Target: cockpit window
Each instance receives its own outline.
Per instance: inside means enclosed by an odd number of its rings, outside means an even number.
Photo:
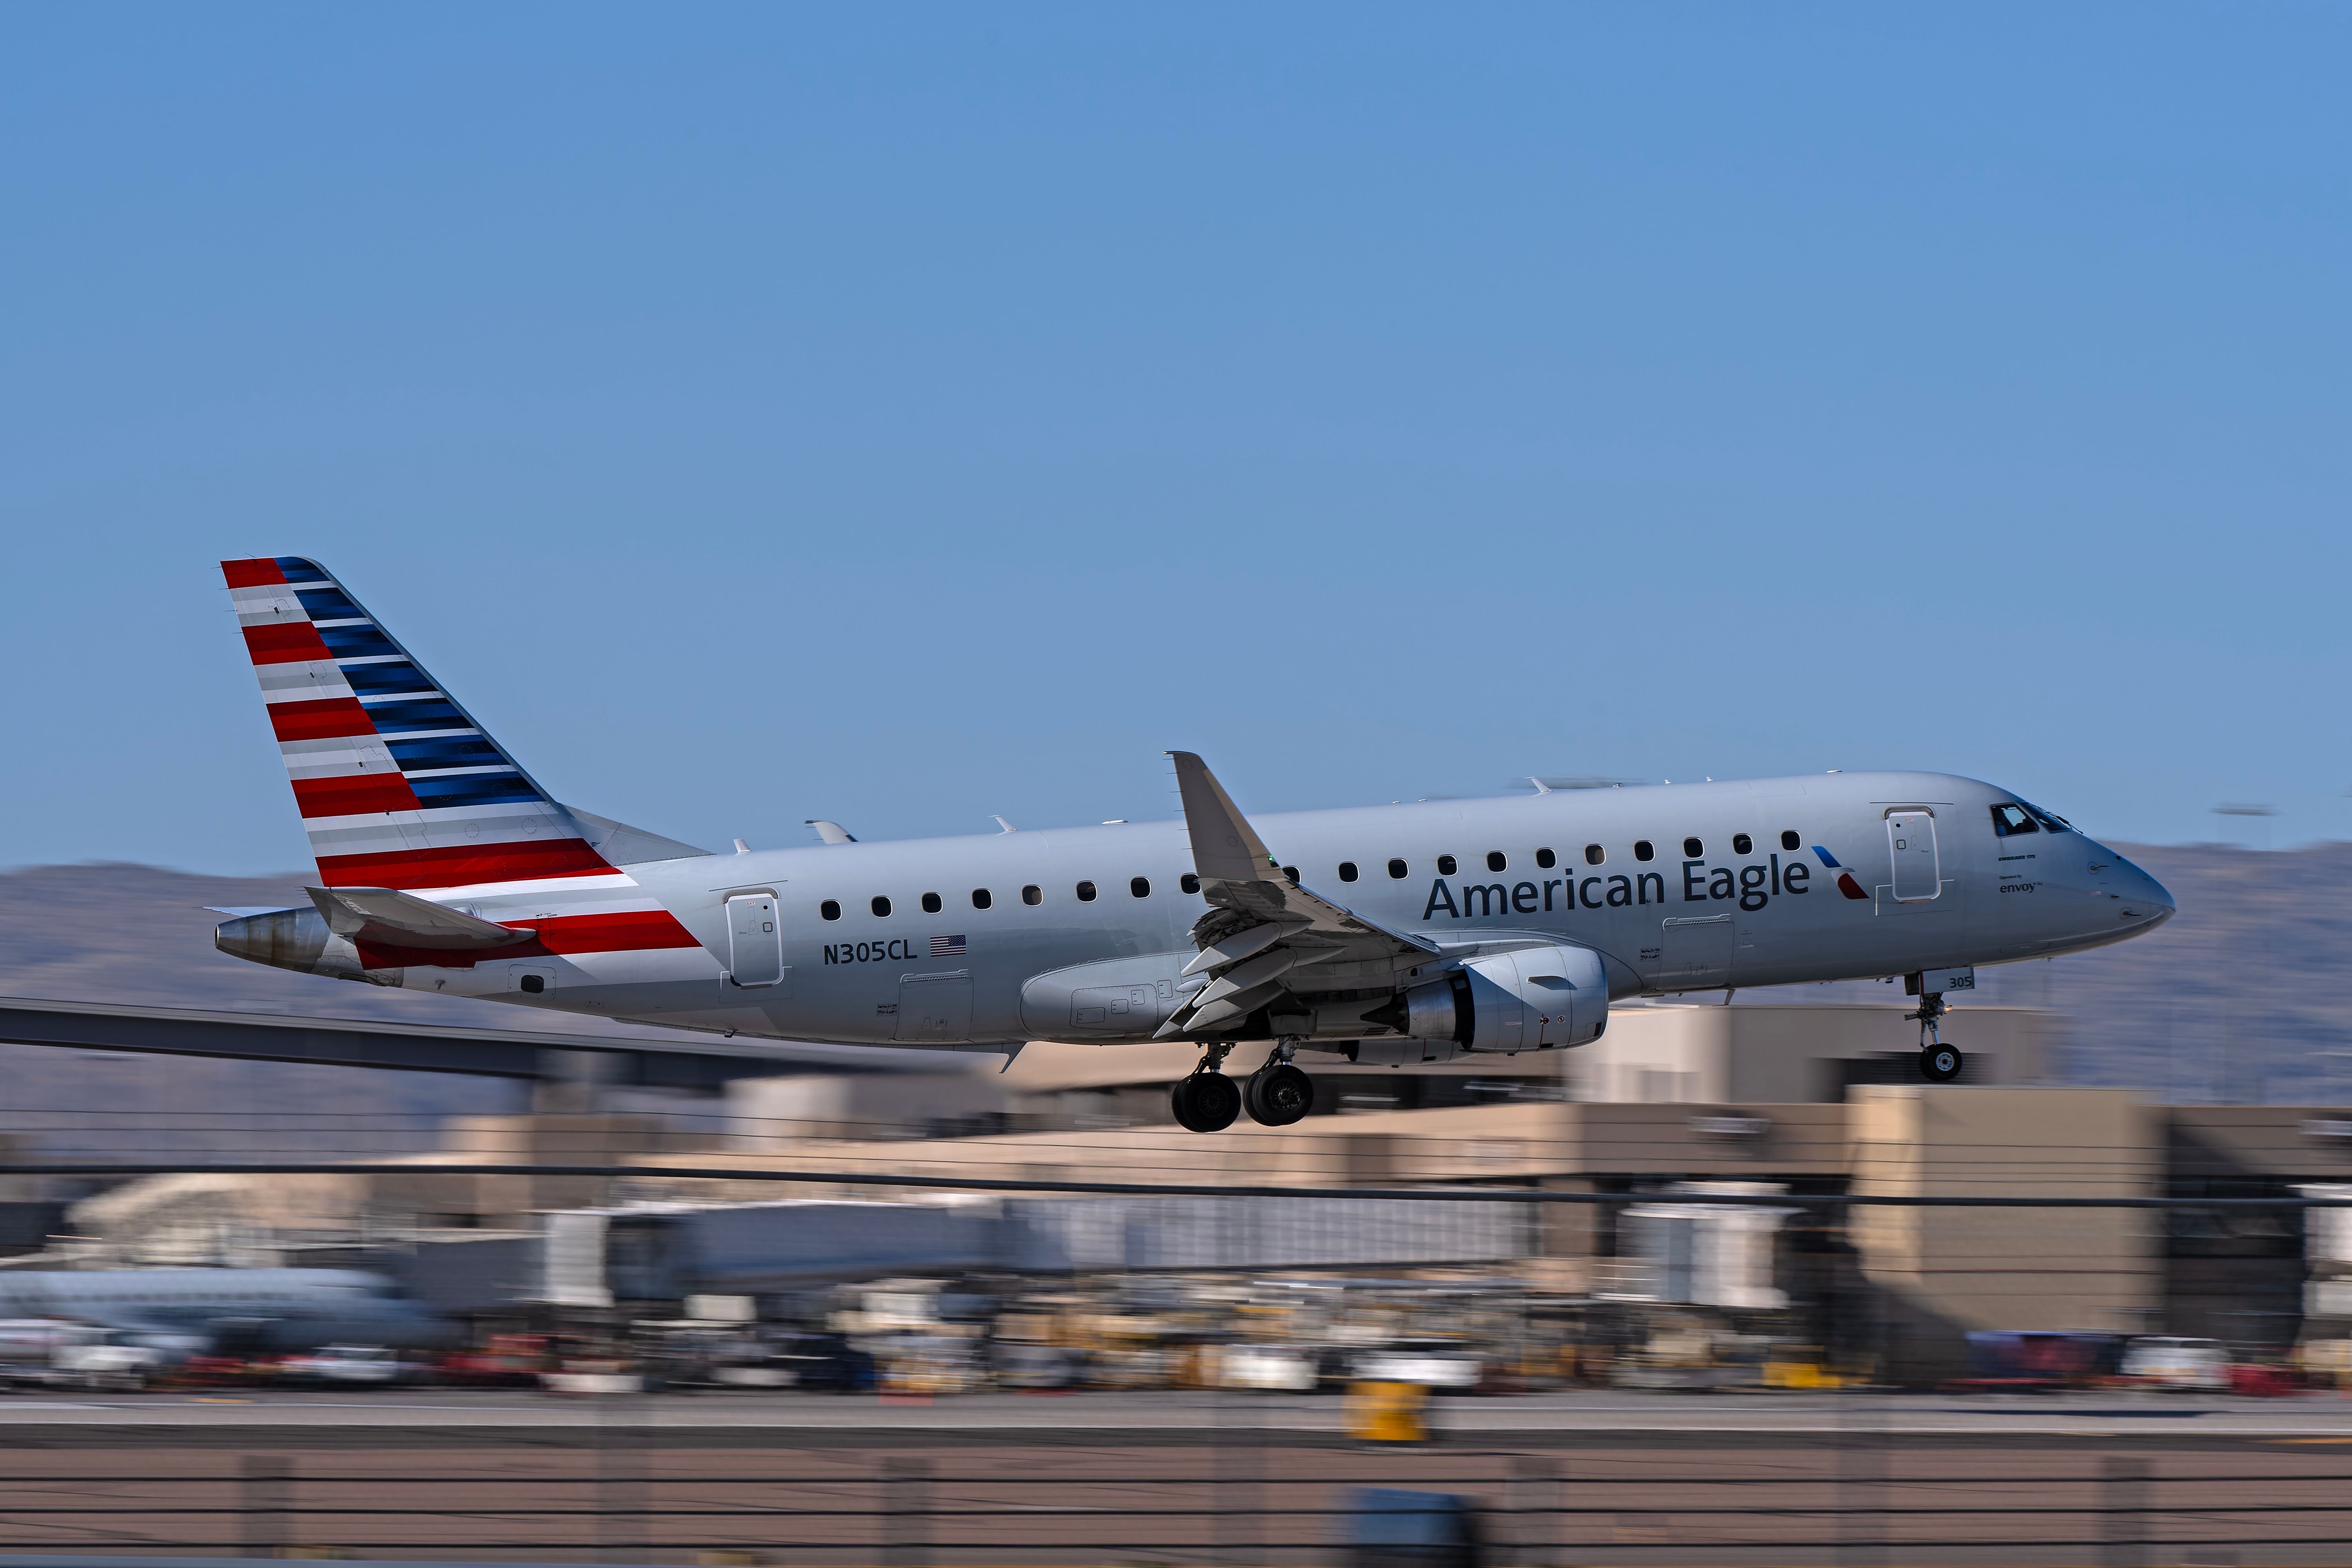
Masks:
[[[1991,812],[1996,836],[2001,837],[2035,832],[2039,829],[2032,815],[2022,806],[2011,804],[1993,805]]]
[[[2073,831],[2071,825],[2063,818],[2028,803],[2023,803],[2026,809],[2045,831],[2055,833]]]

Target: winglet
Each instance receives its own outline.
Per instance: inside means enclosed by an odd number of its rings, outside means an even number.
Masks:
[[[1168,753],[1174,762],[1197,874],[1203,879],[1243,882],[1270,880],[1269,870],[1279,870],[1276,861],[1199,755],[1176,750]]]

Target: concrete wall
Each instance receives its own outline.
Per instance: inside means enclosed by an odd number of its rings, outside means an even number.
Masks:
[[[1599,1102],[1751,1103],[1837,1102],[1844,1099],[1841,1063],[1864,1063],[1906,1075],[1917,1046],[1917,1025],[1903,1016],[1911,1005],[1894,1003],[1882,1006],[1769,1005],[1658,1005],[1618,1007],[1601,1040],[1562,1055],[1561,1067],[1572,1100]],[[2063,1019],[2032,1009],[1962,1006],[1948,1016],[1943,1037],[1968,1054],[1969,1081],[1997,1085],[2037,1082],[2044,1078]]]
[[[1859,1207],[1851,1224],[1866,1277],[1888,1291],[1899,1321],[1895,1338],[1915,1355],[1958,1355],[1960,1333],[1978,1329],[2146,1331],[2154,1326],[2162,1280],[2162,1221],[2155,1211]],[[2163,1174],[2160,1123],[2155,1111],[2125,1090],[1881,1086],[1857,1089],[1853,1101],[1853,1193],[1894,1196],[2149,1196],[2159,1192]]]

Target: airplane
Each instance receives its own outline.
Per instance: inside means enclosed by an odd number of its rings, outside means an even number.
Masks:
[[[1748,781],[1581,789],[1246,816],[1198,754],[1171,752],[1183,819],[965,837],[862,843],[829,820],[812,847],[717,854],[557,802],[322,566],[291,556],[226,561],[222,567],[319,868],[309,907],[243,913],[216,928],[221,952],[300,973],[730,1036],[1016,1053],[1028,1039],[1197,1043],[1200,1065],[1170,1089],[1173,1118],[1192,1131],[1297,1122],[1314,1106],[1302,1048],[1377,1064],[1580,1047],[1601,1036],[1612,1000],[1899,974],[1918,1000],[1921,1075],[1933,1083],[1959,1079],[1965,1058],[1939,1036],[1948,994],[1973,989],[1975,967],[2092,949],[2152,931],[2175,910],[2157,879],[2055,816],[1996,785],[1937,773],[1860,772]],[[1265,1065],[1237,1086],[1222,1066],[1238,1042],[1273,1041]]]
[[[0,1270],[0,1319],[63,1318],[119,1330],[157,1348],[186,1354],[211,1353],[229,1347],[270,1353],[314,1351],[327,1344],[355,1342],[394,1348],[429,1348],[455,1343],[457,1327],[397,1294],[392,1281],[375,1274],[339,1269],[203,1268],[56,1270]]]

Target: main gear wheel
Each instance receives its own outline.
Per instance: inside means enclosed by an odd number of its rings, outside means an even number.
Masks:
[[[1312,1111],[1315,1098],[1312,1079],[1296,1065],[1276,1059],[1269,1061],[1245,1081],[1242,1104],[1255,1121],[1266,1126],[1288,1126],[1302,1120]]]
[[[1243,1094],[1232,1079],[1214,1068],[1205,1067],[1171,1087],[1171,1111],[1177,1123],[1192,1132],[1215,1132],[1230,1127],[1242,1110]]]

